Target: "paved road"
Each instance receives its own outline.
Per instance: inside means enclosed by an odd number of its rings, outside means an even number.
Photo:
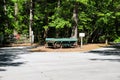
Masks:
[[[108,52],[101,52],[104,51],[114,50],[114,48],[103,48],[84,53],[76,52],[37,52],[29,53],[23,48],[4,48],[4,51],[2,48],[0,51],[1,55],[0,56],[6,53],[10,55],[5,56],[7,60],[2,59],[0,62],[1,65],[0,66],[1,71],[0,72],[0,80],[120,80],[120,57],[119,55],[115,55],[111,53],[108,55],[105,54]],[[4,64],[2,63],[5,62]]]

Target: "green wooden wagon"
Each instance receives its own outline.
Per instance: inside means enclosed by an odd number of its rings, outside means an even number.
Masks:
[[[46,41],[47,47],[55,47],[53,48],[62,47],[60,48],[65,47],[75,47],[77,42],[77,38],[46,38]]]

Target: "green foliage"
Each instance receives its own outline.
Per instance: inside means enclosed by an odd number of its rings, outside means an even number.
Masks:
[[[116,43],[119,43],[120,41],[120,37],[119,37],[113,41]]]
[[[48,26],[43,26],[43,27],[46,31],[48,28]]]
[[[85,4],[87,4],[88,0],[75,0],[78,2]]]
[[[72,1],[79,2],[85,4],[87,4],[88,0],[66,0],[68,1]]]
[[[7,28],[6,30],[5,28],[5,33],[10,34],[12,34],[13,30]]]
[[[91,18],[89,18],[88,14],[84,13],[86,12],[81,12],[79,15],[80,24],[83,25],[87,25],[89,21],[90,23],[92,21]]]
[[[78,19],[78,25],[77,23],[78,28],[78,32],[82,32],[81,31],[86,33],[86,39],[91,39],[88,41],[92,41],[93,39],[103,41],[107,38],[113,41],[115,38],[115,41],[118,41],[119,39],[120,38],[116,39],[116,36],[119,36],[120,30],[120,26],[119,28],[120,22],[120,0],[60,0],[60,2],[58,5],[59,0],[33,0],[33,15],[34,13],[33,19],[32,30],[34,30],[35,37],[37,37],[39,41],[40,40],[46,37],[51,33],[51,34],[53,33],[49,31],[53,31],[57,36],[62,35],[59,37],[63,37],[63,34],[61,33],[65,33],[71,35],[72,27],[74,26],[74,22],[72,21],[73,11],[76,8],[78,15],[77,13]],[[0,22],[1,20],[0,28],[0,32],[7,34],[12,34],[14,29],[18,31],[19,33],[24,34],[28,34],[29,26],[30,0],[5,0],[6,2],[7,3],[2,2],[4,1],[2,0],[0,2],[1,3],[0,8]],[[18,7],[18,12],[16,16],[15,14],[15,3],[17,3]],[[6,6],[6,10],[5,12],[4,6]],[[52,30],[50,30],[51,28],[52,26]],[[74,5],[77,4],[77,6]]]
[[[116,16],[120,16],[120,12],[116,12],[115,15]]]
[[[71,25],[69,21],[65,21],[65,20],[61,18],[58,18],[56,19],[50,23],[49,24],[50,27],[54,27],[58,29],[59,28],[64,28],[65,26],[70,27],[71,27]]]
[[[100,36],[99,39],[100,42],[104,42],[106,38],[106,36],[104,35],[102,36]]]

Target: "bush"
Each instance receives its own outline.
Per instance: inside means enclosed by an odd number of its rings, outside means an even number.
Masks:
[[[120,41],[120,37],[119,37],[113,41],[116,43],[119,43]]]
[[[101,36],[99,38],[99,42],[105,42],[105,35]]]

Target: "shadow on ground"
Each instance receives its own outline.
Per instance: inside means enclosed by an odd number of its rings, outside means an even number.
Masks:
[[[97,49],[99,50],[95,49],[97,50],[92,50],[88,52],[91,53],[95,53],[103,55],[113,55],[120,56],[120,44],[116,44],[114,45],[110,45],[112,46],[103,47],[106,49],[102,50]]]
[[[96,61],[109,61],[116,62],[120,62],[120,59],[101,59],[93,58],[95,59],[91,59],[89,60]]]
[[[15,59],[19,59],[20,57],[17,55],[25,53],[25,50],[16,48],[4,48],[6,49],[2,48],[0,50],[0,67],[15,66],[19,66],[25,63],[23,62],[14,62]],[[6,69],[2,69],[0,68],[0,71],[6,71]]]
[[[101,61],[111,61],[120,62],[120,44],[115,44],[110,46],[104,47],[106,49],[102,50],[97,49],[95,50],[89,51],[89,53],[97,54],[105,56],[111,56],[109,55],[114,56],[118,56],[118,58],[94,58],[89,60],[98,61],[98,60]]]

